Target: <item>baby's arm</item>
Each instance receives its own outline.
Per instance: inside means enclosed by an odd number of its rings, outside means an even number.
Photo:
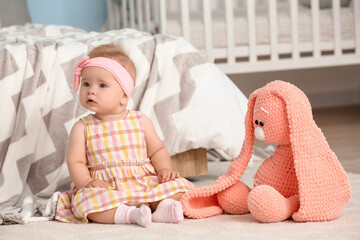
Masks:
[[[157,134],[155,129],[151,121],[147,116],[143,115],[144,128],[145,132],[145,139],[147,146],[147,152],[150,159],[158,175],[160,183],[166,182],[172,180],[179,177],[179,173],[172,170],[171,161],[169,153],[165,147],[163,143]]]
[[[67,164],[71,178],[77,188],[90,187],[102,187],[107,188],[107,183],[103,181],[91,178],[89,171],[86,165],[86,155],[85,132],[85,126],[83,122],[79,121],[76,122],[71,131],[69,139],[69,143],[67,155]]]

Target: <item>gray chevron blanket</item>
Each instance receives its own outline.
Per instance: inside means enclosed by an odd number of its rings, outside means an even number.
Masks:
[[[240,150],[244,134],[243,122],[246,109],[247,99],[219,69],[191,45],[182,39],[163,35],[154,35],[129,29],[110,31],[101,33],[95,32],[87,32],[69,27],[61,26],[28,24],[23,26],[14,26],[0,29],[0,219],[0,223],[15,222],[21,223],[53,219],[58,191],[69,191],[71,183],[65,161],[69,133],[74,122],[88,112],[82,108],[77,99],[77,95],[72,93],[72,83],[75,63],[86,55],[89,50],[98,45],[110,43],[121,45],[133,61],[137,70],[136,86],[129,102],[129,108],[141,111],[150,117],[171,155],[195,148],[202,147],[215,150],[228,160],[234,158]]]

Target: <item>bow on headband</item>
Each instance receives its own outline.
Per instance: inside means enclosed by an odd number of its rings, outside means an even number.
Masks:
[[[120,85],[124,91],[126,95],[130,96],[131,93],[134,87],[134,82],[132,78],[125,68],[121,64],[116,61],[109,58],[100,57],[92,58],[86,57],[79,62],[78,62],[75,68],[75,73],[73,83],[74,93],[77,92],[80,83],[80,79],[83,68],[93,66],[95,66],[103,68],[111,73]]]

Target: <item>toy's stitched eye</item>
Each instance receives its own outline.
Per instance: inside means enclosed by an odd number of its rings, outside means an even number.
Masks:
[[[264,123],[260,121],[260,126],[263,127],[264,125]]]
[[[258,125],[259,124],[258,120],[255,120],[255,124]]]

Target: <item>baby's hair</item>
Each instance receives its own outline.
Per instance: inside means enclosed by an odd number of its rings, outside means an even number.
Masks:
[[[106,45],[101,45],[96,47],[89,52],[89,58],[102,57],[104,57],[112,59],[120,63],[128,72],[133,79],[134,80],[134,84],[135,86],[136,76],[136,69],[134,64],[130,58],[128,56],[123,50],[123,49],[118,46],[110,44],[104,44]]]

